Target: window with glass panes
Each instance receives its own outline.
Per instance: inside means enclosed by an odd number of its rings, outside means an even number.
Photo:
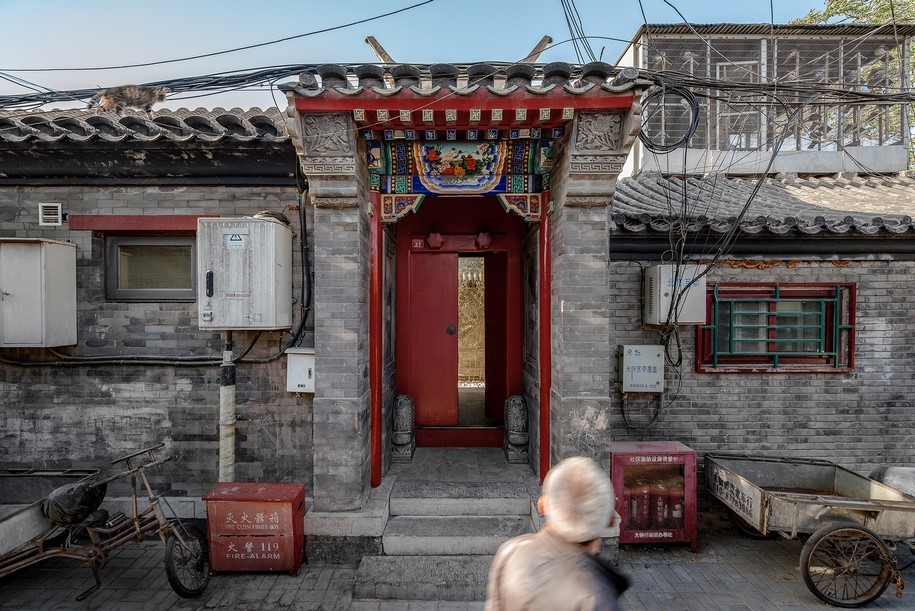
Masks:
[[[850,283],[832,284],[721,284],[708,286],[706,324],[699,328],[697,346],[697,371],[847,371],[853,369],[855,285]]]
[[[107,236],[106,241],[106,287],[107,297],[112,300],[135,301],[193,301],[195,297],[196,254],[194,236]]]

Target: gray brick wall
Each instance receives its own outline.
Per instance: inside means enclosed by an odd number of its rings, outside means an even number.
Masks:
[[[570,171],[571,163],[577,158],[572,143],[566,143],[551,178],[551,193],[554,209],[551,219],[551,249],[552,281],[551,293],[552,325],[551,329],[552,375],[550,449],[552,465],[570,455],[584,455],[601,459],[601,424],[606,420],[610,405],[608,371],[611,358],[610,346],[602,339],[609,335],[612,305],[609,279],[607,274],[609,255],[608,233],[611,196],[615,185],[615,176]]]
[[[0,467],[105,467],[113,457],[164,441],[166,452],[177,455],[181,461],[161,468],[155,479],[178,494],[199,495],[213,484],[217,477],[219,382],[219,367],[131,364],[74,364],[24,367],[0,361]],[[32,187],[0,188],[0,236],[45,237],[77,243],[77,303],[78,346],[58,348],[60,352],[86,357],[106,355],[221,355],[222,341],[219,333],[197,329],[197,303],[129,303],[105,301],[104,236],[83,231],[37,226],[37,202],[62,202],[65,214],[209,214],[225,216],[249,215],[264,210],[278,211],[299,200],[294,188],[266,187]],[[237,479],[253,481],[301,481],[312,490],[312,398],[285,392],[285,358],[264,363],[240,363],[237,372]],[[279,352],[290,338],[285,332],[264,332],[247,359],[262,359]],[[53,360],[43,349],[0,349],[0,357],[6,361]],[[294,296],[300,295],[302,262],[297,249],[294,255]],[[236,353],[253,341],[254,333],[235,332]],[[296,212],[287,211],[297,236],[300,230]],[[296,310],[296,325],[302,313]]]
[[[857,283],[855,370],[849,373],[777,374],[755,373],[696,373],[695,328],[686,328],[683,333],[683,363],[680,380],[668,366],[666,373],[669,404],[664,406],[656,424],[647,430],[629,429],[622,419],[620,394],[612,391],[609,420],[603,427],[602,451],[614,440],[670,439],[680,441],[702,453],[711,451],[796,456],[831,460],[865,474],[878,464],[915,465],[915,419],[911,418],[915,389],[915,296],[910,289],[915,267],[912,261],[874,261],[845,261],[841,267],[829,262],[802,262],[790,268],[783,264],[763,270],[723,266],[710,273],[709,281]],[[610,265],[612,301],[609,343],[612,349],[627,343],[657,343],[657,336],[640,328],[640,265],[633,261],[618,261]],[[634,423],[646,422],[655,408],[645,397],[632,398],[627,414]],[[612,361],[611,374],[615,380],[618,366]]]
[[[364,504],[368,490],[369,466],[368,305],[368,217],[363,206],[342,208],[317,208],[315,212],[315,263],[316,283],[320,288],[315,297],[315,326],[316,352],[324,355],[316,381],[314,435],[315,477],[315,506],[319,511],[358,509]]]

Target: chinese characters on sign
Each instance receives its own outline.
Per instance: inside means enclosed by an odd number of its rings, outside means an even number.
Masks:
[[[626,366],[625,373],[658,373],[658,367],[651,365],[638,365],[634,366]]]
[[[241,512],[238,516],[233,512],[229,512],[225,516],[224,530],[228,531],[233,531],[242,530],[246,532],[257,531],[280,531],[280,517],[278,512],[275,511],[268,514],[262,513],[256,513],[252,516],[245,512]]]
[[[634,537],[637,539],[649,538],[654,539],[671,539],[674,537],[674,533],[670,531],[640,531],[634,533]]]
[[[759,519],[758,511],[761,503],[754,502],[754,498],[732,480],[728,473],[716,465],[713,465],[711,475],[708,479],[710,492],[716,495],[732,509],[752,524],[759,524]]]
[[[225,558],[236,560],[281,560],[282,558],[280,543],[274,540],[247,540],[241,539],[238,541],[233,541],[229,543],[225,550]]]
[[[628,462],[633,463],[679,463],[680,461],[679,457],[671,455],[634,455],[629,457]]]

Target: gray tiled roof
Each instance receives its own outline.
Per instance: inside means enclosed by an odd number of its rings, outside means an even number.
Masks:
[[[88,110],[57,110],[37,112],[0,112],[0,146],[19,143],[58,142],[149,142],[162,141],[185,142],[218,142],[224,140],[239,142],[251,141],[280,142],[289,140],[282,115],[276,108],[243,110],[239,108],[225,109],[217,107],[212,109],[196,109],[162,110],[154,112],[151,120],[143,113],[130,110],[119,116],[112,112],[97,114]]]
[[[821,37],[825,36],[872,37],[878,35],[891,38],[895,36],[915,36],[915,24],[896,23],[874,24],[779,24],[761,23],[753,24],[719,23],[707,24],[677,23],[675,24],[653,24],[641,25],[634,39],[647,32],[653,35],[674,35],[687,36],[695,40],[697,34],[704,36],[728,35],[741,36],[792,36]]]
[[[306,97],[317,97],[332,89],[347,96],[357,96],[365,92],[391,97],[406,91],[429,97],[447,93],[459,96],[466,96],[481,90],[498,97],[506,96],[520,90],[540,96],[559,88],[572,95],[581,95],[597,88],[613,93],[617,93],[651,85],[652,81],[642,79],[637,70],[630,68],[617,68],[603,62],[592,62],[579,67],[561,61],[543,65],[531,64],[480,64],[384,65],[368,64],[356,66],[329,64],[318,66],[314,72],[301,72],[297,83],[286,83],[279,85],[279,89]]]
[[[906,173],[892,176],[868,176],[800,178],[787,179],[769,178],[765,180],[740,224],[742,232],[752,234],[793,235],[838,234],[894,234],[915,233],[915,174]],[[691,231],[709,230],[724,233],[732,228],[756,185],[756,179],[713,176],[683,179],[644,174],[619,180],[613,202],[613,230],[620,232],[666,232],[683,209],[685,192],[686,217]]]

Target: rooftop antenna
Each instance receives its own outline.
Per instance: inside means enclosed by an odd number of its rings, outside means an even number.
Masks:
[[[380,62],[392,65],[396,63],[374,36],[366,36],[365,41],[370,47],[378,58]]]
[[[532,64],[536,63],[540,55],[553,41],[553,40],[549,35],[545,35],[526,57],[518,63],[527,64]]]
[[[365,40],[381,63],[389,65],[397,64],[374,36],[367,36]],[[390,88],[395,87],[395,82],[393,76],[387,73],[385,73],[384,77],[386,85]]]

